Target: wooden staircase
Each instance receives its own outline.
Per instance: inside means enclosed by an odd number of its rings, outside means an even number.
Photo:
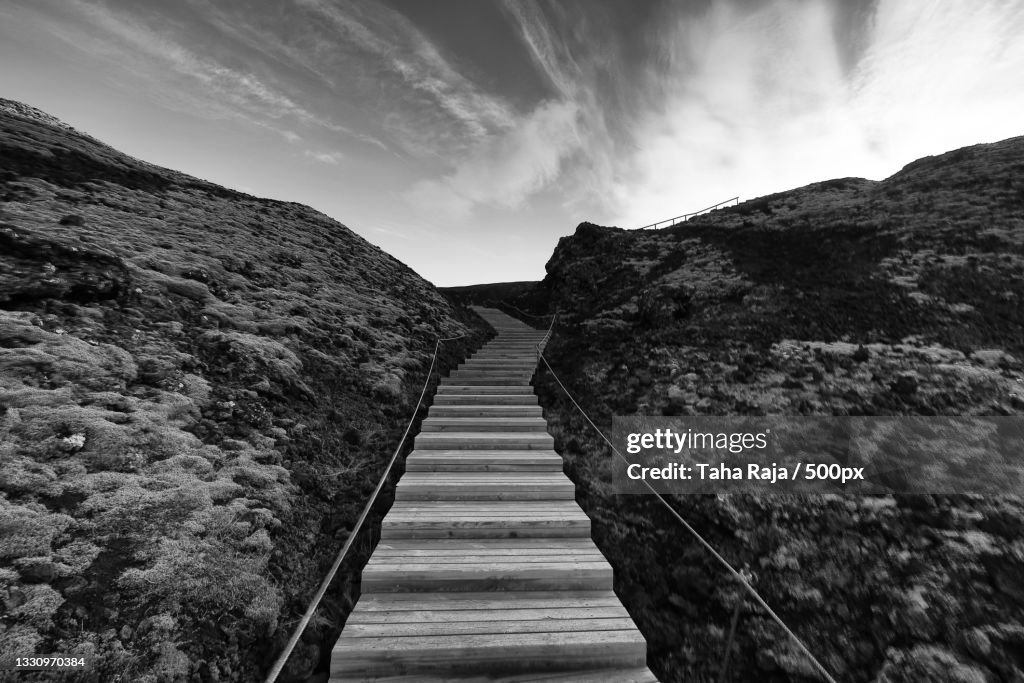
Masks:
[[[362,573],[362,593],[332,653],[330,681],[578,681],[618,683],[657,680],[645,666],[646,642],[612,590],[612,569],[590,538],[590,520],[575,502],[573,484],[565,475],[530,384],[536,365],[536,346],[545,335],[494,309],[476,309],[497,331],[499,335],[442,382],[396,489],[395,503],[382,522],[381,540]]]

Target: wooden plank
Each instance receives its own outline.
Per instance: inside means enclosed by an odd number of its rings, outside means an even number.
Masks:
[[[497,538],[590,537],[590,523],[586,524],[569,524],[552,526],[513,524],[500,525],[496,524],[471,526],[457,524],[414,526],[390,526],[382,529],[381,537],[389,539],[403,539],[407,538],[424,539],[469,538]]]
[[[422,431],[475,432],[483,431],[492,432],[505,432],[534,431],[546,433],[547,424],[543,417],[533,416],[433,416],[423,420]]]
[[[450,551],[428,548],[412,549],[406,548],[393,550],[387,549],[378,549],[370,561],[395,561],[399,559],[413,561],[417,558],[427,558],[435,562],[448,561],[456,562],[469,561],[484,561],[488,559],[513,558],[520,561],[531,561],[535,558],[561,559],[582,557],[587,558],[600,558],[604,555],[596,548],[584,548],[558,547],[529,549],[504,548],[468,548],[458,551]]]
[[[475,394],[471,392],[453,393],[439,393],[433,397],[433,405],[461,405],[470,406],[479,404],[494,405],[528,405],[533,406],[537,405],[537,398],[532,392],[516,394],[505,392],[481,394]]]
[[[467,540],[460,539],[456,540],[448,540],[420,541],[408,540],[378,543],[375,551],[388,552],[399,552],[425,550],[436,551],[445,553],[496,551],[521,552],[534,552],[540,550],[565,550],[571,552],[582,550],[596,550],[597,546],[589,539],[567,539],[563,541],[544,539],[512,539]]]
[[[383,567],[367,566],[362,578],[363,587],[376,593],[387,592],[455,592],[474,591],[603,590],[612,588],[613,570],[602,558],[601,562],[553,564],[531,563],[498,567],[493,563],[482,565],[416,565],[413,569],[394,565]]]
[[[456,610],[445,609],[429,610],[354,611],[346,622],[346,628],[353,624],[388,624],[417,622],[422,623],[461,622],[500,622],[530,620],[549,620],[611,618],[628,618],[629,616],[624,607],[617,603],[609,606],[568,608],[564,607],[509,609],[504,605],[498,609]]]
[[[538,405],[515,405],[483,404],[481,405],[436,405],[430,408],[429,415],[434,417],[542,417],[542,408]]]
[[[570,480],[561,472],[535,474],[511,472],[502,474],[494,474],[466,472],[462,473],[452,472],[418,472],[406,474],[402,479],[408,478],[407,486],[420,485],[441,485],[447,483],[478,484],[485,485],[501,484],[518,485],[571,484]],[[476,456],[476,460],[487,461],[487,456]]]
[[[603,607],[621,604],[617,596],[610,590],[593,591],[522,591],[514,593],[486,592],[462,592],[439,594],[417,594],[364,592],[358,600],[357,609],[361,611],[442,610],[508,610],[558,607],[571,608]]]
[[[459,621],[370,624],[358,624],[347,623],[345,629],[346,636],[353,638],[398,638],[410,636],[497,634],[511,634],[574,631],[592,632],[605,631],[622,631],[636,628],[629,616],[625,618],[598,618],[552,619],[505,621]]]
[[[646,658],[646,643],[635,629],[616,631],[581,632],[577,631],[516,634],[483,634],[366,639],[341,637],[332,652],[331,669],[335,674],[360,673],[379,675],[387,673],[404,673],[409,665],[415,666],[417,671],[443,671],[455,673],[462,671],[478,671],[483,667],[507,668],[511,671],[542,667],[548,662],[557,661],[565,668],[574,663],[592,668],[604,665],[623,666],[642,666]]]
[[[524,394],[533,395],[533,388],[528,385],[519,385],[515,386],[505,385],[494,385],[490,386],[486,385],[470,385],[447,384],[443,383],[438,386],[437,393],[442,395],[447,394],[463,394],[486,395],[490,394],[509,395]]]
[[[582,509],[573,501],[560,501],[510,502],[448,502],[428,503],[406,502],[394,502],[389,514],[404,511],[402,510],[415,511],[452,509],[472,512],[482,509],[494,512],[513,514],[517,511],[546,510],[583,515]]]
[[[593,570],[610,572],[611,568],[603,556],[591,557],[554,558],[550,557],[535,558],[536,561],[524,561],[519,558],[497,558],[493,557],[473,558],[468,558],[463,562],[437,562],[432,558],[382,558],[368,562],[364,571],[383,574],[407,571],[410,576],[435,572],[454,575],[459,574],[474,574],[484,571],[502,575],[513,572],[528,571],[536,573],[546,572],[589,571]]]
[[[485,457],[489,458],[510,457],[527,458],[552,457],[562,459],[554,450],[534,450],[530,451],[518,450],[484,449],[477,451],[470,449],[434,449],[429,451],[413,451],[409,457],[424,456],[435,458],[450,456],[461,458],[474,457]]]
[[[491,432],[483,433],[461,432],[422,432],[414,438],[415,448],[423,450],[446,449],[464,449],[487,450],[492,449],[507,450],[511,449],[534,450],[553,450],[554,438],[545,432]]]
[[[435,463],[418,461],[412,464],[407,463],[406,471],[449,471],[453,472],[466,471],[506,472],[517,471],[539,472],[562,471],[562,463],[528,464],[520,464],[504,462],[490,463],[485,461],[458,463]]]
[[[500,487],[489,488],[483,487],[452,487],[408,488],[400,489],[396,494],[396,500],[411,501],[535,501],[544,500],[575,500],[575,492],[572,488],[549,487],[551,488],[535,487],[510,490],[505,490]]]
[[[455,564],[460,563],[477,564],[489,562],[502,562],[513,561],[521,563],[532,562],[574,561],[582,559],[588,561],[599,561],[605,558],[598,550],[576,550],[551,548],[536,551],[526,554],[516,549],[500,549],[500,551],[482,552],[474,554],[452,553],[439,553],[429,550],[394,552],[376,551],[368,564],[394,564],[404,562],[428,562],[436,564],[450,563]]]
[[[515,675],[492,675],[478,676],[474,675],[460,676],[456,679],[446,676],[415,675],[411,676],[400,675],[396,676],[376,677],[372,679],[378,683],[658,683],[657,679],[647,667],[632,667],[627,669],[621,668],[549,673],[539,672]],[[330,683],[348,683],[363,682],[367,679],[360,677],[330,677]]]

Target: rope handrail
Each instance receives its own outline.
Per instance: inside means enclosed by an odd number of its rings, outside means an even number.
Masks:
[[[551,314],[552,318],[549,327],[544,336],[537,345],[537,363],[539,363],[542,357],[542,352],[552,335],[555,322],[557,317],[558,312],[556,309],[555,313]]]
[[[737,570],[676,511],[661,494],[652,487],[646,480],[642,480],[644,485],[699,542],[717,560],[721,563],[732,576],[787,634],[828,683],[836,683],[835,679],[800,639],[785,623],[760,595],[739,570]],[[538,347],[538,359],[542,360],[555,381],[580,413],[622,461],[629,464],[628,460],[618,450],[590,418],[560,380],[543,354],[542,345],[550,337],[551,329]]]
[[[669,228],[670,227],[680,221],[684,222],[690,218],[706,212],[714,210],[724,205],[734,202],[738,203],[739,196],[736,196],[700,210],[678,216],[673,218],[661,220],[654,223],[643,226],[639,229],[657,228],[659,225],[667,223]]]
[[[309,622],[352,545],[383,487],[412,427],[424,398],[432,376],[441,342],[451,341],[465,337],[467,333],[448,338],[437,338],[433,355],[421,393],[404,432],[376,487],[331,567],[314,596],[303,617],[283,650],[276,660],[270,672],[266,678],[264,683],[275,683]]]

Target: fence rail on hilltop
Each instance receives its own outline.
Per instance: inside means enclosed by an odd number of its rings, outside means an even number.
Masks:
[[[696,216],[722,207],[734,203],[738,204],[738,196],[723,201],[709,207],[693,212],[685,214],[668,219],[662,220],[642,227],[639,229],[656,229],[660,226],[665,227],[670,227],[678,223],[687,221],[688,219]]]

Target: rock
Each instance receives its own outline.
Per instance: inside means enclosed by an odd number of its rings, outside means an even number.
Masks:
[[[86,440],[86,434],[82,433],[76,433],[61,439],[60,444],[61,450],[70,453],[80,450],[84,447]]]
[[[900,373],[889,387],[893,392],[902,396],[908,396],[917,392],[920,384],[920,378],[917,372],[908,372]]]
[[[25,592],[18,588],[13,588],[8,591],[7,595],[3,598],[2,602],[6,611],[9,612],[24,604],[27,600],[27,596]]]
[[[38,561],[22,565],[19,569],[22,581],[26,583],[48,583],[54,580],[57,576],[57,572],[56,567],[53,562],[47,561]]]
[[[57,298],[78,303],[119,298],[131,289],[131,279],[127,264],[120,258],[94,247],[85,249],[7,225],[0,225],[0,303],[22,303],[44,299]]]
[[[1001,349],[979,349],[970,354],[970,359],[987,367],[992,368],[997,368],[1003,365],[1013,365],[1018,362],[1013,356]]]

